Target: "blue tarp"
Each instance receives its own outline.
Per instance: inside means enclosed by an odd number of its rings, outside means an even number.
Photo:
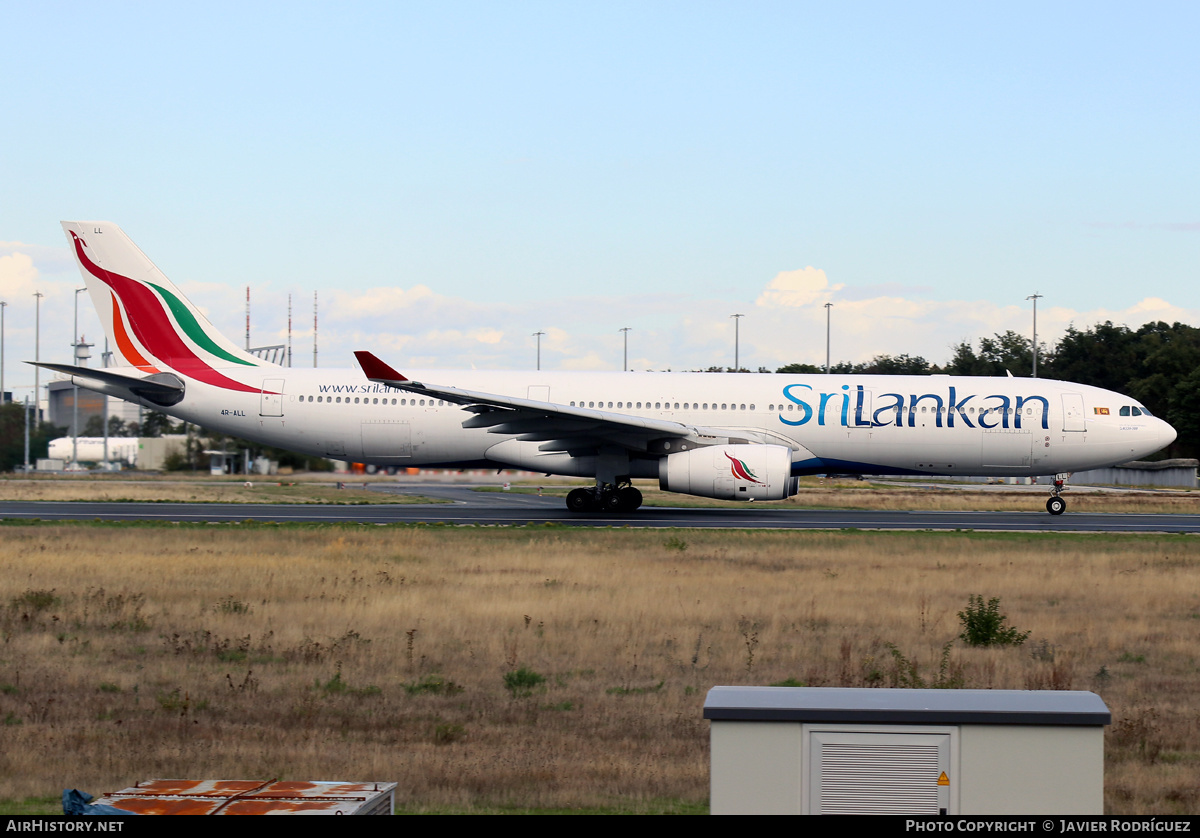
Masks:
[[[89,804],[94,796],[75,789],[64,789],[62,796],[63,814],[69,816],[130,816],[138,813],[103,804]]]

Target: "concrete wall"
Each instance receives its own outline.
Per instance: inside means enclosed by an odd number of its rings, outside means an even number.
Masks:
[[[186,453],[187,435],[165,435],[157,438],[140,438],[136,468],[143,470],[163,470],[166,457],[173,452]]]
[[[1194,459],[1171,459],[1155,462],[1135,461],[1108,468],[1075,473],[1069,482],[1073,484],[1086,485],[1116,485],[1197,488],[1197,467],[1200,462]]]

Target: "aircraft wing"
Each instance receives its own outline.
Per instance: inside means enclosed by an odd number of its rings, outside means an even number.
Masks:
[[[662,443],[675,439],[693,439],[702,444],[713,444],[727,441],[748,442],[762,441],[752,432],[697,426],[678,422],[468,390],[419,382],[409,379],[367,351],[355,351],[358,363],[369,380],[395,388],[462,405],[475,414],[463,423],[464,428],[487,428],[490,433],[514,435],[522,441],[541,442],[539,449],[544,452],[581,452],[603,445],[614,445],[637,451],[664,453],[669,449]]]

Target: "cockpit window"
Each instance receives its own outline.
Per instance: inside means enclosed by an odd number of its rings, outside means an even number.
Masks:
[[[1152,416],[1151,412],[1147,409],[1145,407],[1141,407],[1140,410],[1143,415],[1148,416]],[[1135,408],[1135,411],[1139,409]]]
[[[1121,406],[1119,413],[1120,416],[1130,416],[1130,410],[1131,410],[1129,406]]]

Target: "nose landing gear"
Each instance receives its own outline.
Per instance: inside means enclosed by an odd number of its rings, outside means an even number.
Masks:
[[[1051,497],[1046,501],[1046,508],[1048,513],[1056,516],[1064,513],[1067,506],[1065,499],[1061,496],[1067,476],[1066,474],[1056,474],[1054,479]]]

